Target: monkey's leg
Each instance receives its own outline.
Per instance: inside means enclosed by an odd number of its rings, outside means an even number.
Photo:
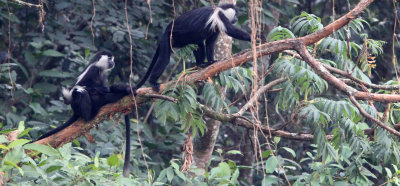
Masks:
[[[214,59],[214,49],[215,43],[218,37],[219,33],[217,32],[215,33],[208,38],[206,40],[206,47],[207,59],[208,61],[207,66],[210,65],[215,62]]]
[[[78,112],[76,113],[86,121],[90,121],[94,117],[97,112],[93,112],[92,107],[93,102],[92,104],[91,98],[88,91],[85,89],[82,91],[74,91],[73,93],[73,97],[71,105],[75,113],[76,110]]]
[[[196,61],[196,65],[199,66],[203,65],[204,64],[205,56],[205,49],[203,41],[202,41],[198,43],[197,42],[198,48],[198,49],[193,51],[193,53],[195,57]]]
[[[130,86],[125,84],[113,84],[115,85],[111,85],[110,88],[110,92],[115,93],[119,93],[129,95],[131,93]]]
[[[157,61],[151,73],[149,81],[154,91],[159,92],[160,85],[157,82],[157,81],[162,74],[166,67],[169,63],[170,61],[171,49],[169,43],[169,37],[164,35],[162,39],[160,41],[160,45],[159,56]]]

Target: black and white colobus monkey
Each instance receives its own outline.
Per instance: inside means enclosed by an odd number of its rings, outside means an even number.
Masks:
[[[71,90],[63,88],[62,92],[65,103],[71,105],[73,111],[73,115],[67,122],[53,130],[41,136],[38,140],[45,138],[62,130],[70,125],[80,118],[82,118],[86,121],[92,120],[97,114],[100,108],[106,104],[116,102],[125,96],[130,94],[130,90],[128,85],[113,85],[109,87],[107,84],[107,79],[108,73],[115,65],[113,56],[110,51],[102,50],[97,53],[82,73],[78,77]],[[129,116],[125,114],[126,134],[126,147],[125,162],[123,172],[124,176],[129,176],[130,148],[130,127]]]
[[[165,30],[164,34],[160,38],[156,52],[149,67],[147,72],[140,82],[136,85],[135,90],[141,87],[150,75],[149,82],[155,91],[159,91],[159,86],[157,80],[161,75],[170,61],[171,50],[171,46],[179,48],[183,47],[189,44],[198,44],[198,50],[193,51],[196,61],[196,65],[202,66],[204,63],[206,53],[207,55],[208,65],[214,63],[214,46],[220,32],[224,32],[228,35],[239,40],[251,41],[251,36],[246,32],[234,26],[237,21],[237,16],[236,18],[237,10],[233,4],[222,4],[216,7],[203,7],[189,11],[178,17],[174,22],[169,24]],[[170,39],[172,28],[172,40]]]

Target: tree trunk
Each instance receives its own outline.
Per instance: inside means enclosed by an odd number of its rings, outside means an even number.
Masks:
[[[194,151],[196,166],[201,169],[205,170],[207,163],[210,159],[215,145],[216,139],[218,135],[220,124],[222,122],[212,119],[206,119],[206,125],[208,129],[205,134],[195,141],[194,146]],[[214,56],[217,61],[231,56],[232,42],[232,38],[225,34],[221,33],[216,43]],[[232,3],[236,4],[236,0],[221,0],[220,3]],[[219,90],[223,98],[225,95],[225,89],[220,86]]]

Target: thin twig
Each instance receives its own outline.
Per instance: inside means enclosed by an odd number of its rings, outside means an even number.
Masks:
[[[146,40],[147,38],[149,26],[152,22],[152,13],[151,4],[151,0],[147,0],[147,2],[149,10],[149,14],[150,18],[146,28],[145,37]]]
[[[6,4],[8,12],[8,43],[7,58],[6,58],[8,65],[9,63],[8,70],[8,75],[10,80],[11,90],[10,89],[12,98],[13,96],[13,92],[15,88],[14,83],[12,79],[11,72],[10,57],[11,59],[11,18],[12,12],[11,14],[10,8],[8,4],[8,0],[6,0]]]
[[[286,78],[279,78],[258,89],[250,99],[237,113],[239,115],[243,115],[245,111],[249,109],[250,106],[254,105],[254,104],[259,98],[264,93],[268,90],[272,88],[272,87],[285,81],[286,81]]]
[[[157,94],[144,94],[146,95],[142,95],[142,96],[150,98],[153,98],[160,99],[172,102],[177,103],[178,100],[175,98],[170,97],[165,95]]]
[[[30,7],[34,7],[39,8],[43,6],[40,4],[35,4],[29,3],[19,0],[11,0],[18,4]]]
[[[366,112],[357,101],[354,96],[350,95],[349,96],[350,100],[357,108],[364,117],[374,122],[384,129],[393,134],[399,137],[400,137],[400,132],[396,131],[395,129],[391,128],[387,125],[381,121],[375,118]]]
[[[130,44],[130,70],[129,83],[131,91],[133,94],[132,78],[131,78],[133,75],[133,53],[132,55],[133,47],[133,43],[130,28],[127,10],[127,0],[125,0],[125,4],[124,11],[125,9],[126,26],[128,31]],[[150,179],[150,171],[149,166],[147,162],[143,148],[143,145],[140,137],[139,120],[140,122],[139,117],[137,104],[135,96],[132,95],[131,98],[133,100],[135,108],[137,123],[136,121],[137,131],[137,135],[138,139],[141,149],[142,156],[147,169],[148,176]],[[124,152],[127,153],[131,153],[129,152]],[[149,182],[150,184],[150,180],[149,178]],[[129,132],[131,131],[126,131]]]
[[[94,30],[93,27],[93,23],[96,15],[95,0],[92,0],[93,14],[93,15],[91,19],[90,26],[92,37],[92,45],[95,46],[94,42],[95,38]]]

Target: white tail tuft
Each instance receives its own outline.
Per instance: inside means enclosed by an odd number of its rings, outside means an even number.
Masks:
[[[62,88],[62,92],[65,103],[69,104],[72,100],[72,90],[67,89],[63,87]]]

